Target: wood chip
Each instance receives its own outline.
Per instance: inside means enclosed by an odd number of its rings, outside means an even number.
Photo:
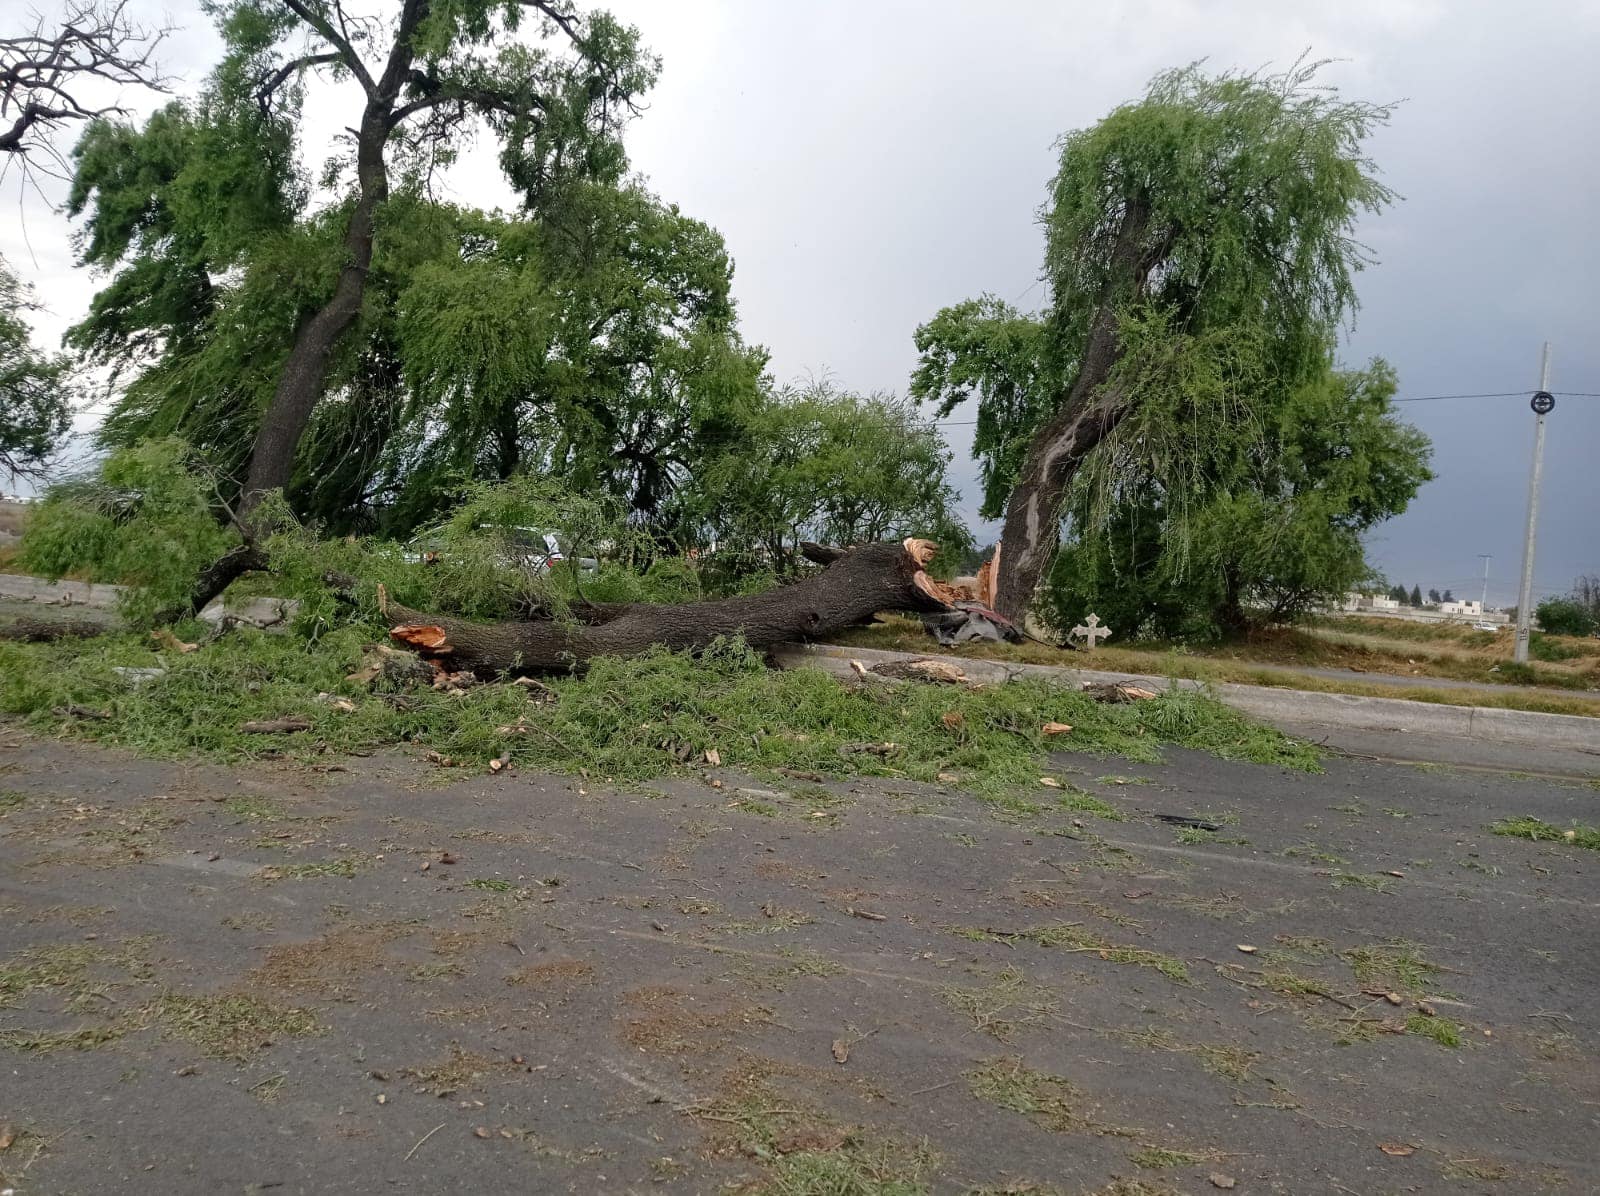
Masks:
[[[1053,721],[1049,721],[1044,723],[1041,729],[1043,734],[1047,736],[1055,736],[1070,733],[1073,729],[1072,725]]]
[[[846,912],[852,916],[859,918],[875,921],[887,921],[887,915],[853,907],[846,907]]]
[[[948,662],[931,660],[911,661],[907,666],[908,670],[934,680],[949,683],[964,683],[969,679],[962,669]]]
[[[169,629],[161,628],[151,632],[151,637],[161,649],[187,654],[197,650],[198,644],[181,641]]]
[[[1054,778],[1049,776],[1039,778],[1039,784],[1045,787],[1057,789],[1063,788],[1061,782]]]
[[[479,1139],[487,1139],[491,1137],[491,1133],[487,1127],[479,1126],[473,1130],[474,1136]]]
[[[312,723],[304,718],[292,716],[278,719],[247,721],[239,726],[240,732],[250,734],[279,734],[299,732],[311,729]]]
[[[720,766],[722,762],[719,751],[714,748],[705,749],[704,756],[705,762],[713,767]]]
[[[848,1061],[850,1050],[850,1044],[844,1039],[835,1039],[832,1044],[831,1051],[833,1057],[837,1063],[844,1064]]]
[[[1255,954],[1258,949],[1256,946],[1248,944],[1237,944],[1237,951],[1247,954]]]
[[[1406,1157],[1415,1153],[1415,1147],[1408,1143],[1394,1142],[1383,1142],[1378,1144],[1378,1148],[1387,1155],[1394,1157]]]

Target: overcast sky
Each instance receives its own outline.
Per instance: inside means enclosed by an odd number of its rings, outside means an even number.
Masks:
[[[733,0],[678,3],[628,0],[610,5],[664,57],[664,76],[627,138],[633,163],[659,194],[721,230],[737,262],[735,288],[746,338],[769,347],[779,379],[826,373],[852,389],[904,391],[915,357],[911,332],[941,306],[987,291],[1030,308],[1045,302],[1037,211],[1054,166],[1053,140],[1139,95],[1153,73],[1202,58],[1215,68],[1286,66],[1303,52],[1338,60],[1323,77],[1359,99],[1406,101],[1370,149],[1402,202],[1361,230],[1381,261],[1358,280],[1363,307],[1343,353],[1353,363],[1381,354],[1398,367],[1401,397],[1532,390],[1542,340],[1554,343],[1552,390],[1600,393],[1600,0],[1516,4],[1362,0],[1307,5],[1284,2],[996,3]],[[1437,475],[1406,514],[1375,532],[1370,555],[1393,579],[1477,596],[1484,552],[1492,554],[1490,602],[1515,600],[1534,424],[1523,397],[1406,402],[1401,411],[1433,438]],[[1578,572],[1600,572],[1600,397],[1562,397],[1549,423],[1536,584],[1541,592],[1565,590]],[[48,343],[84,311],[96,281],[72,267],[68,225],[37,195],[25,195],[21,220],[0,221],[0,249],[47,303],[38,334]],[[144,4],[182,27],[164,59],[184,90],[199,84],[217,44],[195,6]],[[509,204],[488,154],[475,154],[451,180],[457,199]],[[946,427],[970,519],[978,501],[967,426]],[[335,93],[311,106],[308,141],[352,122]],[[0,210],[19,211],[11,183]]]

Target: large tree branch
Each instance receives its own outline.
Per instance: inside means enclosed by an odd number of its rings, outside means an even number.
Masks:
[[[438,109],[449,104],[468,106],[482,113],[499,111],[514,117],[527,115],[530,110],[546,111],[548,106],[538,96],[516,97],[493,89],[448,83],[439,83],[435,93],[412,101],[395,109],[389,117],[389,127],[394,128],[416,113]]]
[[[277,90],[292,76],[312,66],[332,64],[344,61],[344,55],[339,49],[323,53],[306,55],[288,62],[266,77],[257,87],[256,98],[262,112],[266,113]]]
[[[853,549],[825,570],[805,580],[751,596],[677,605],[636,604],[594,612],[603,620],[592,624],[550,620],[488,624],[423,613],[390,604],[386,614],[395,621],[390,636],[453,670],[469,670],[490,678],[511,671],[564,671],[581,668],[598,655],[637,655],[655,646],[692,651],[703,649],[720,637],[739,635],[752,647],[763,648],[797,639],[818,638],[866,619],[879,610],[939,611],[949,608],[941,587],[923,571],[936,550],[930,541],[908,540],[902,543],[874,543]]]
[[[281,0],[285,5],[335,49],[339,58],[358,80],[369,98],[375,96],[377,89],[371,74],[355,49],[352,41],[328,19],[325,13],[302,0]]]
[[[415,54],[412,40],[420,23],[427,14],[429,0],[405,0],[383,75],[377,85],[378,94],[390,103],[397,97],[402,84],[410,73]]]

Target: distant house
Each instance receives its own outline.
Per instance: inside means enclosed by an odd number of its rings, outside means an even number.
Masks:
[[[1401,609],[1401,603],[1384,595],[1371,595],[1352,592],[1347,594],[1341,608],[1346,612],[1367,611],[1391,611]]]
[[[1473,600],[1456,600],[1440,603],[1439,610],[1443,615],[1472,619],[1481,619],[1484,613],[1482,602]]]

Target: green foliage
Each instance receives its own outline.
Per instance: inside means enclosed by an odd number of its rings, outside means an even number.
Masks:
[[[216,479],[186,443],[168,438],[117,451],[105,460],[96,474],[54,487],[32,513],[21,543],[18,563],[27,570],[54,579],[70,573],[97,582],[115,582],[130,586],[123,599],[123,615],[136,623],[149,619],[155,612],[188,597],[197,574],[236,540],[220,526],[212,511]]]
[[[1125,415],[1092,454],[1067,494],[1068,554],[1052,580],[1054,616],[1076,619],[1088,603],[1121,627],[1177,629],[1181,635],[1210,635],[1254,601],[1285,618],[1364,574],[1358,535],[1404,506],[1426,475],[1426,441],[1394,420],[1387,406],[1393,375],[1380,363],[1350,375],[1335,372],[1332,350],[1338,326],[1355,304],[1353,278],[1368,260],[1352,233],[1358,217],[1392,200],[1361,148],[1388,108],[1346,100],[1314,82],[1317,64],[1299,64],[1284,75],[1205,75],[1195,66],[1157,76],[1144,99],[1064,138],[1044,217],[1049,310],[1031,318],[990,297],[944,309],[918,331],[913,394],[947,412],[971,396],[977,399],[975,453],[983,462],[986,514],[999,514],[1031,440],[1069,392],[1085,363],[1092,322],[1107,303],[1120,309],[1118,354],[1101,393],[1121,395]],[[1125,228],[1137,230],[1141,265],[1131,276],[1113,252]],[[1242,544],[1246,561],[1228,560]]]
[[[383,627],[381,622],[319,625],[314,640],[243,629],[189,654],[156,653],[146,638],[128,635],[53,645],[0,644],[0,709],[41,727],[61,725],[52,710],[74,704],[106,710],[111,718],[82,722],[80,732],[156,755],[240,758],[267,752],[363,751],[402,740],[428,746],[454,759],[483,764],[508,750],[515,764],[636,784],[675,771],[715,747],[726,765],[762,772],[789,767],[829,775],[868,774],[935,782],[940,771],[960,774],[965,788],[1017,812],[1039,812],[1037,776],[1048,745],[1039,727],[1050,720],[1070,722],[1077,749],[1154,761],[1160,743],[1171,742],[1229,757],[1314,769],[1318,758],[1313,748],[1256,725],[1201,694],[1173,692],[1147,702],[1108,706],[1076,692],[1025,681],[975,692],[923,685],[852,688],[819,671],[768,672],[757,653],[729,644],[695,657],[659,652],[630,659],[597,659],[584,676],[552,678],[555,704],[534,706],[521,686],[481,685],[461,694],[415,691],[401,709],[344,681]],[[303,737],[261,737],[238,732],[243,721],[292,715],[311,718],[314,730]],[[348,713],[316,699],[317,693],[354,695],[357,709]],[[136,684],[114,670],[154,666],[165,672]],[[953,710],[963,715],[965,732],[954,737],[942,717]],[[897,745],[882,756],[849,748],[885,743]]]
[[[980,514],[987,519],[1000,518],[1034,429],[1053,413],[1058,381],[1051,375],[1046,356],[1048,337],[1044,321],[1024,315],[991,294],[943,309],[916,330],[914,341],[921,358],[911,380],[910,393],[915,400],[936,405],[940,416],[945,418],[970,397],[979,398],[972,454],[980,461],[983,498]]]
[[[294,510],[348,528],[399,502],[408,528],[438,516],[440,498],[462,481],[510,476],[518,423],[533,407],[556,427],[555,396],[612,398],[595,375],[639,362],[573,360],[568,354],[580,320],[598,346],[624,345],[611,308],[648,307],[659,328],[696,329],[696,295],[706,280],[687,276],[706,262],[714,274],[721,242],[703,226],[684,239],[640,229],[640,221],[678,218],[624,178],[620,130],[659,68],[632,30],[605,16],[566,8],[566,29],[548,18],[524,22],[522,7],[481,0],[431,6],[410,41],[416,55],[386,135],[385,157],[397,183],[381,209],[361,315],[329,362],[326,396],[304,444],[290,496]],[[333,201],[315,210],[297,139],[305,77],[318,71],[349,79],[354,63],[314,60],[295,69],[307,39],[333,44],[339,35],[313,15],[263,0],[226,0],[211,7],[225,52],[196,101],[168,105],[139,128],[111,121],[91,122],[77,149],[69,211],[85,218],[80,260],[114,274],[70,339],[87,357],[132,376],[103,428],[104,443],[123,447],[149,437],[181,435],[208,454],[228,481],[237,479],[297,328],[331,296],[355,195],[354,154],[344,147],[319,180]],[[486,124],[502,146],[502,165],[526,196],[529,215],[495,219],[421,199],[435,170],[451,161],[473,117]],[[550,319],[530,319],[560,288],[587,285],[588,311],[569,305],[573,336],[561,343]],[[393,13],[361,24],[353,45],[369,53],[395,31]],[[505,379],[526,383],[527,344],[543,334],[541,387],[508,392]],[[689,271],[658,260],[618,261],[621,256],[668,258],[663,239],[698,257]],[[473,450],[421,456],[443,427]],[[418,341],[408,355],[400,327],[409,300],[422,315],[404,326]],[[511,427],[511,459],[485,433]],[[411,473],[424,464],[427,483],[400,492]],[[726,307],[728,263],[723,253],[720,297]],[[605,205],[630,213],[605,224]],[[568,245],[562,263],[546,241]],[[434,355],[443,345],[455,356],[442,364]],[[474,454],[489,439],[488,463]],[[515,242],[497,262],[497,244]]]
[[[1223,432],[1203,447],[1185,441],[1181,429],[1193,427],[1199,387],[1190,387],[1167,410],[1149,401],[1135,417],[1151,424],[1139,456],[1099,455],[1079,476],[1069,496],[1070,530],[1042,600],[1057,626],[1071,626],[1092,610],[1125,634],[1208,640],[1252,621],[1290,621],[1360,585],[1368,576],[1362,538],[1374,525],[1402,511],[1428,477],[1428,441],[1393,413],[1393,372],[1379,360],[1364,371],[1330,372],[1262,411],[1257,421],[1241,426],[1224,419],[1211,424]]]
[[[10,476],[35,472],[50,456],[70,422],[72,394],[68,359],[39,352],[33,345],[25,313],[36,306],[4,260],[0,258],[0,471]]]
[[[1569,828],[1561,828],[1531,816],[1519,816],[1498,821],[1489,828],[1494,834],[1540,842],[1563,843],[1592,850],[1600,850],[1600,827],[1574,822]]]
[[[1549,635],[1592,636],[1600,627],[1591,611],[1582,603],[1573,597],[1556,597],[1544,600],[1536,608],[1536,619],[1540,628]]]
[[[939,541],[942,564],[954,565],[964,556],[972,540],[954,511],[958,497],[945,478],[950,455],[935,423],[919,417],[911,404],[882,396],[859,397],[822,382],[773,396],[752,414],[743,438],[707,461],[685,513],[690,523],[733,550],[758,551],[763,562],[778,569],[793,567],[797,543],[804,540],[843,545],[916,535]]]

